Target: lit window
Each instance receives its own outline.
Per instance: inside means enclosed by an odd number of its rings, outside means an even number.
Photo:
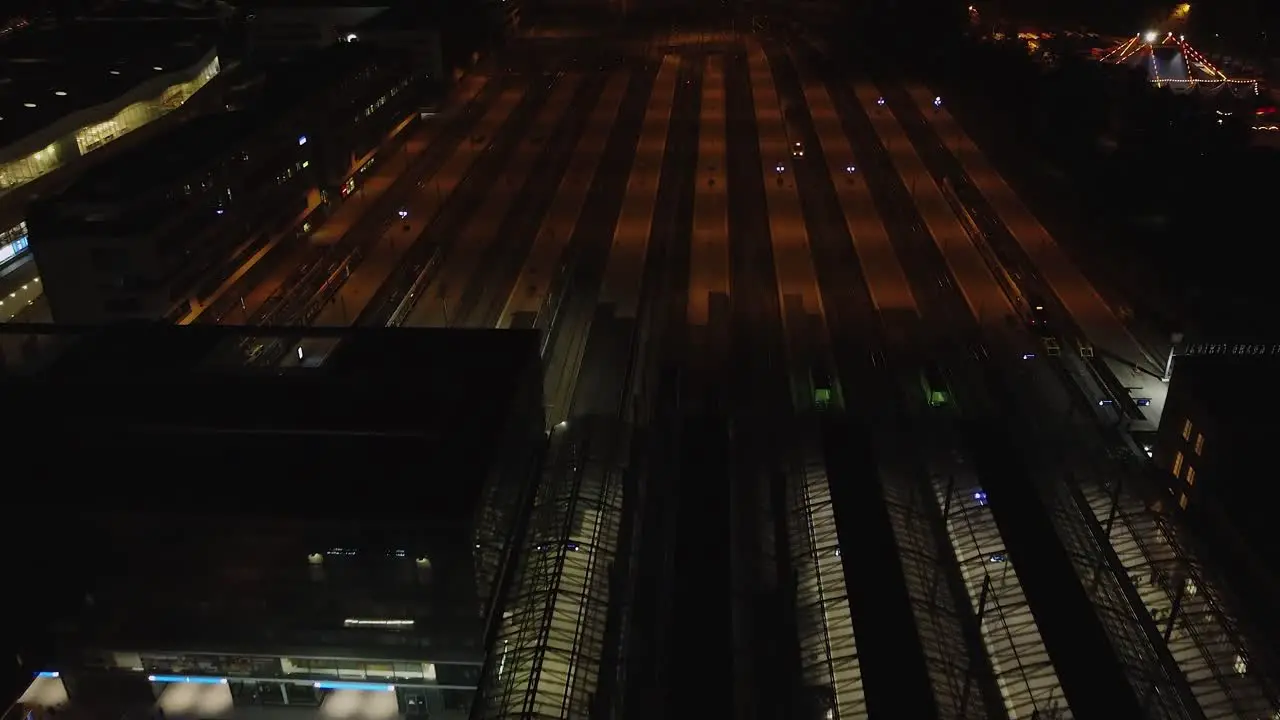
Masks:
[[[1181,509],[1185,510],[1188,505],[1188,497],[1185,493],[1180,495],[1179,501],[1179,505]]]
[[[1233,667],[1236,672],[1241,675],[1245,675],[1248,670],[1248,662],[1246,657],[1242,654],[1238,654],[1236,655]]]
[[[1190,487],[1194,486],[1195,482],[1196,475],[1194,467],[1188,465],[1186,477],[1186,482],[1189,488]]]
[[[1182,438],[1185,440],[1189,440],[1193,429],[1193,425],[1191,420],[1186,419],[1183,426],[1182,433]]]
[[[1181,477],[1181,472],[1184,460],[1183,452],[1179,451],[1175,455],[1172,472],[1176,477]]]
[[[1201,455],[1203,450],[1204,444],[1204,437],[1202,433],[1198,433],[1196,439],[1194,446],[1194,450],[1197,455]]]

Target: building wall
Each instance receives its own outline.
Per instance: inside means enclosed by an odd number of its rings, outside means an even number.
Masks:
[[[1253,628],[1280,643],[1280,619],[1273,610],[1280,601],[1280,544],[1275,541],[1273,510],[1280,501],[1280,489],[1270,479],[1272,448],[1280,426],[1268,413],[1265,396],[1235,382],[1235,378],[1266,377],[1275,373],[1276,359],[1272,356],[1250,359],[1226,358],[1180,358],[1172,379],[1153,454],[1156,483],[1166,489],[1169,506],[1180,509],[1183,517],[1209,555],[1210,566],[1230,583]]]
[[[1213,412],[1210,404],[1197,394],[1193,376],[1184,375],[1180,378],[1176,373],[1170,386],[1153,453],[1153,460],[1162,473],[1161,486],[1167,489],[1173,503],[1183,510],[1187,510],[1205,481],[1214,474],[1214,455],[1219,456],[1229,444],[1229,437],[1223,437],[1219,420]]]
[[[180,73],[171,73],[140,86],[114,103],[84,110],[64,118],[49,128],[0,151],[0,193],[5,193],[61,167],[178,108],[219,72],[221,66],[215,49],[194,67]]]
[[[501,429],[498,444],[505,451],[497,453],[485,481],[484,496],[475,525],[475,550],[476,586],[480,612],[488,616],[493,610],[506,575],[510,572],[511,551],[518,543],[529,504],[545,442],[545,413],[540,363],[532,362],[527,370],[519,392],[513,400],[507,425]]]
[[[197,168],[167,187],[148,187],[145,178],[138,178],[138,194],[122,198],[101,212],[122,216],[135,233],[102,232],[75,218],[94,214],[98,209],[64,205],[34,221],[36,254],[54,320],[62,323],[164,318],[212,285],[212,278],[229,276],[224,266],[235,262],[237,248],[256,241],[264,233],[304,210],[311,194],[319,191],[332,207],[350,193],[342,192],[360,160],[385,139],[389,130],[417,110],[426,84],[410,62],[397,57],[382,58],[336,82],[321,95],[304,102],[248,138],[230,141],[223,156],[212,166]]]
[[[227,152],[210,165],[194,168],[176,180],[160,185],[148,185],[145,178],[138,178],[135,195],[122,195],[98,206],[77,203],[73,200],[57,201],[33,213],[33,246],[54,321],[92,323],[164,317],[203,274],[212,271],[269,216],[289,208],[302,209],[307,189],[313,186],[308,149],[282,127],[277,126],[227,146]]]
[[[308,48],[316,48],[328,46],[344,38],[348,29],[368,20],[386,10],[386,6],[352,7],[316,7],[294,6],[277,8],[263,8],[252,11],[248,23],[250,52],[257,55],[268,55]]]
[[[344,197],[343,187],[371,152],[384,142],[389,131],[418,110],[424,98],[430,95],[430,79],[415,67],[409,55],[386,59],[351,81],[351,92],[332,103],[327,122],[314,130],[320,143],[317,149],[321,188],[333,197]]]

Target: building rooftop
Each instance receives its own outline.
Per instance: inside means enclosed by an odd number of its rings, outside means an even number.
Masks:
[[[131,492],[121,493],[111,486],[88,487],[77,502],[168,509],[194,501],[203,509],[244,508],[246,499],[273,485],[272,497],[258,498],[263,510],[346,515],[359,511],[454,520],[474,509],[481,476],[492,462],[493,449],[519,398],[539,372],[537,333],[392,329],[321,331],[304,334],[342,338],[323,366],[297,369],[227,367],[217,360],[245,340],[234,327],[194,326],[120,326],[76,336],[71,330],[57,330],[41,339],[62,339],[62,349],[48,351],[35,369],[0,376],[0,391],[13,406],[34,408],[31,420],[61,452],[42,468],[51,476],[72,471],[71,460],[91,453],[99,467],[116,466],[130,476]],[[29,329],[6,325],[0,328],[0,340],[20,341]],[[21,352],[12,341],[2,347],[13,365]],[[251,331],[268,337],[302,335],[280,331]],[[202,483],[211,481],[218,487],[205,498]],[[43,501],[57,503],[58,493],[49,493]]]
[[[263,114],[250,110],[242,110],[197,116],[168,130],[144,144],[127,150],[90,169],[50,202],[56,203],[97,202],[131,197],[138,192],[138,178],[145,178],[148,186],[157,187],[173,182],[221,158],[227,151],[230,144],[258,128]]]
[[[322,651],[346,657],[374,656],[389,659],[477,660],[483,628],[473,569],[467,558],[468,543],[442,544],[431,539],[432,523],[388,523],[376,516],[346,518],[340,522],[231,514],[204,517],[136,514],[77,518],[78,536],[90,543],[96,538],[100,549],[80,563],[80,572],[94,598],[61,627],[63,644],[87,650],[176,650],[254,653],[268,649],[280,654],[313,655]],[[362,618],[401,619],[412,622],[396,628],[345,622]],[[253,506],[253,496],[242,498],[244,505]]]
[[[459,12],[468,15],[475,15],[475,3],[469,3],[464,7],[439,5],[431,3],[403,3],[397,4],[378,14],[362,22],[353,29],[358,35],[361,30],[399,30],[431,26],[442,27],[451,19],[456,20]]]
[[[243,6],[247,12],[262,10],[298,8],[316,9],[325,8],[359,8],[384,9],[394,4],[393,0],[245,0]]]
[[[221,23],[207,14],[184,13],[160,4],[122,5],[98,13],[65,20],[46,18],[33,19],[30,25],[0,38],[0,135],[0,147],[7,146],[49,126],[67,115],[115,100],[156,76],[192,68],[215,47]]]
[[[264,112],[274,112],[297,107],[299,103],[321,91],[333,89],[350,73],[366,66],[394,52],[369,43],[338,43],[318,49],[309,48],[301,55],[241,66],[231,78],[233,104],[262,108]]]
[[[344,43],[307,54],[301,58],[240,66],[229,75],[229,99],[236,110],[197,116],[136,147],[119,154],[89,170],[59,196],[58,201],[87,202],[110,200],[136,193],[135,178],[146,177],[148,185],[161,186],[218,159],[234,142],[265,128],[286,113],[304,107],[309,97],[340,82],[345,70],[362,67],[378,56],[381,51],[358,43]],[[308,129],[300,122],[297,132],[304,135]]]

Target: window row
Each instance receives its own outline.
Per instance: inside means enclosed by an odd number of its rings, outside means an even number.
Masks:
[[[180,106],[220,71],[219,59],[215,56],[209,64],[192,80],[170,86],[152,100],[134,103],[123,109],[110,119],[81,128],[70,137],[51,144],[25,157],[0,165],[0,191],[7,191],[32,181],[58,168],[63,164],[88,153],[158,118]],[[78,155],[66,157],[69,153],[69,142],[73,137]]]

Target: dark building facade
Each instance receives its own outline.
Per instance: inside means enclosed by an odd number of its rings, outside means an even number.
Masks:
[[[0,62],[6,82],[0,103],[0,225],[0,271],[27,260],[26,209],[34,198],[52,195],[71,182],[80,171],[186,116],[202,111],[196,93],[217,77],[224,61],[219,56],[225,21],[215,8],[187,8],[155,4],[144,8],[109,2],[63,14],[49,12],[50,8],[6,8],[11,14],[0,18]]]
[[[1280,369],[1280,345],[1265,343],[1188,346],[1189,353],[1177,358],[1153,452],[1157,484],[1167,490],[1168,502],[1179,510],[1210,547],[1221,568],[1234,577],[1236,587],[1242,588],[1242,600],[1253,607],[1252,616],[1272,638],[1280,638],[1280,626],[1269,609],[1280,597],[1280,544],[1274,534],[1274,509],[1280,501],[1280,489],[1265,479],[1273,443],[1280,432],[1280,420],[1267,410],[1264,398],[1241,383],[1241,379],[1266,378]]]
[[[340,44],[295,60],[246,69],[220,89],[225,111],[202,116],[96,167],[61,194],[35,205],[30,215],[31,241],[55,321],[91,323],[130,319],[181,318],[194,300],[201,300],[276,233],[309,230],[331,206],[354,191],[374,152],[392,131],[414,121],[424,83],[405,54],[362,44]]]
[[[173,686],[208,686],[230,705],[320,706],[337,690],[391,692],[401,715],[467,709],[480,673],[493,612],[545,441],[536,333],[381,331],[333,333],[340,345],[320,368],[255,371],[220,364],[225,344],[239,339],[219,327],[116,327],[61,342],[61,349],[31,354],[0,377],[0,387],[15,402],[67,391],[76,398],[38,421],[64,444],[65,457],[94,457],[102,466],[129,465],[133,485],[127,493],[97,484],[73,498],[34,497],[23,507],[53,509],[71,519],[68,541],[98,548],[59,592],[85,601],[56,623],[56,652],[38,668],[63,683],[71,706],[96,708],[124,697],[132,707],[156,702],[170,715],[209,712],[177,706]],[[71,469],[57,458],[47,458],[39,471],[52,477]]]
[[[34,206],[31,213],[32,245],[53,316],[59,322],[102,322],[135,318],[164,318],[204,277],[233,254],[254,228],[275,219],[276,211],[305,209],[310,149],[299,146],[303,134],[284,135],[279,124],[263,126],[264,118],[251,110],[202,116],[83,176],[67,193]]]

